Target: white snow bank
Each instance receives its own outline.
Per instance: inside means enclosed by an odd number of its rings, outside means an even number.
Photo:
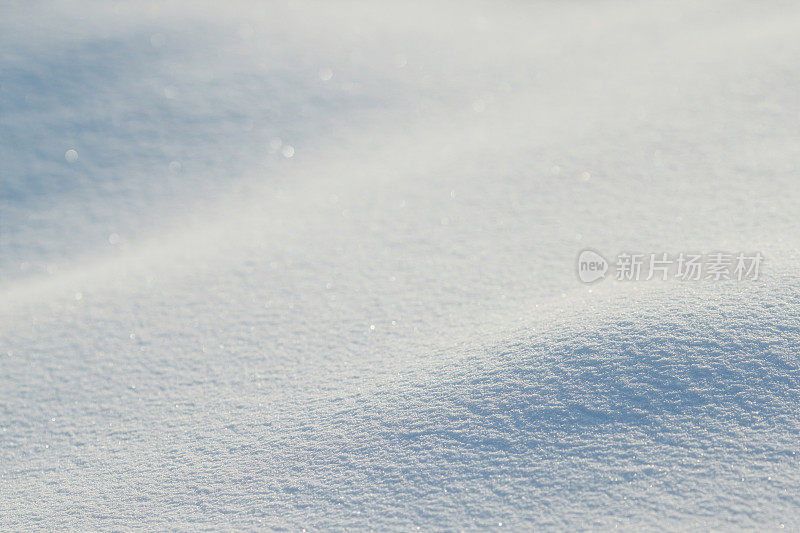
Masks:
[[[658,3],[498,3],[411,5],[122,4],[14,3],[0,22],[0,451],[0,527],[7,528],[393,528],[712,528],[797,526],[798,363],[798,138],[797,7],[785,5]],[[760,251],[767,257],[762,280],[737,283],[578,283],[574,257],[587,246],[611,256],[619,252]]]

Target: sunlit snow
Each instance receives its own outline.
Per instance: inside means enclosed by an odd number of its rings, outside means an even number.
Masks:
[[[5,2],[0,13],[0,529],[153,530],[250,529],[329,530],[799,529],[800,281],[798,274],[800,173],[800,5],[784,2],[204,2],[113,2]],[[616,281],[614,256],[636,253],[762,254],[758,279]],[[600,273],[581,283],[575,261],[586,249]]]

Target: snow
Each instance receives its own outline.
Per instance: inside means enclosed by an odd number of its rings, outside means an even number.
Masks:
[[[798,278],[799,56],[800,7],[787,3],[706,2],[378,3],[109,3],[12,1],[0,18],[0,450],[0,529],[553,529],[798,529],[799,521],[800,282]],[[580,283],[575,258],[587,248],[611,257],[621,252],[762,252],[764,273],[758,281]]]

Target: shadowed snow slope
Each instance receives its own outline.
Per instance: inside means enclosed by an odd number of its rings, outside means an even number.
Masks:
[[[0,466],[0,529],[293,529],[684,528],[799,528],[800,289],[797,173],[800,168],[799,6],[789,3],[596,2],[338,3],[71,2],[7,2],[0,17]],[[766,257],[759,281],[578,282],[574,258],[587,246],[612,257],[621,252],[756,252]]]
[[[74,342],[60,336],[61,357],[49,357],[58,347],[16,337],[13,344],[37,348],[5,360],[7,403],[6,464],[18,465],[4,474],[4,496],[16,504],[5,517],[13,524],[95,526],[144,522],[156,527],[188,527],[194,522],[243,526],[392,527],[453,523],[478,527],[523,525],[605,527],[779,527],[798,507],[798,447],[800,383],[797,279],[778,285],[719,289],[714,298],[673,289],[585,302],[579,313],[570,304],[549,309],[554,317],[536,323],[534,333],[507,332],[508,340],[446,349],[414,363],[340,361],[315,369],[295,361],[263,365],[261,355],[242,346],[170,357],[193,345],[194,330],[170,340],[155,329],[128,349],[108,337],[92,344],[103,353],[71,352],[88,332],[73,331]]]

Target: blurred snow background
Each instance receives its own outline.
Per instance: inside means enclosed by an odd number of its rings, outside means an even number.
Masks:
[[[800,8],[791,2],[535,2],[382,3],[11,2],[0,7],[0,520],[2,528],[396,528],[797,528],[800,347],[797,265],[800,145]],[[762,280],[746,283],[652,283],[580,285],[573,270],[576,253],[589,245],[605,252],[760,251],[768,258]]]

